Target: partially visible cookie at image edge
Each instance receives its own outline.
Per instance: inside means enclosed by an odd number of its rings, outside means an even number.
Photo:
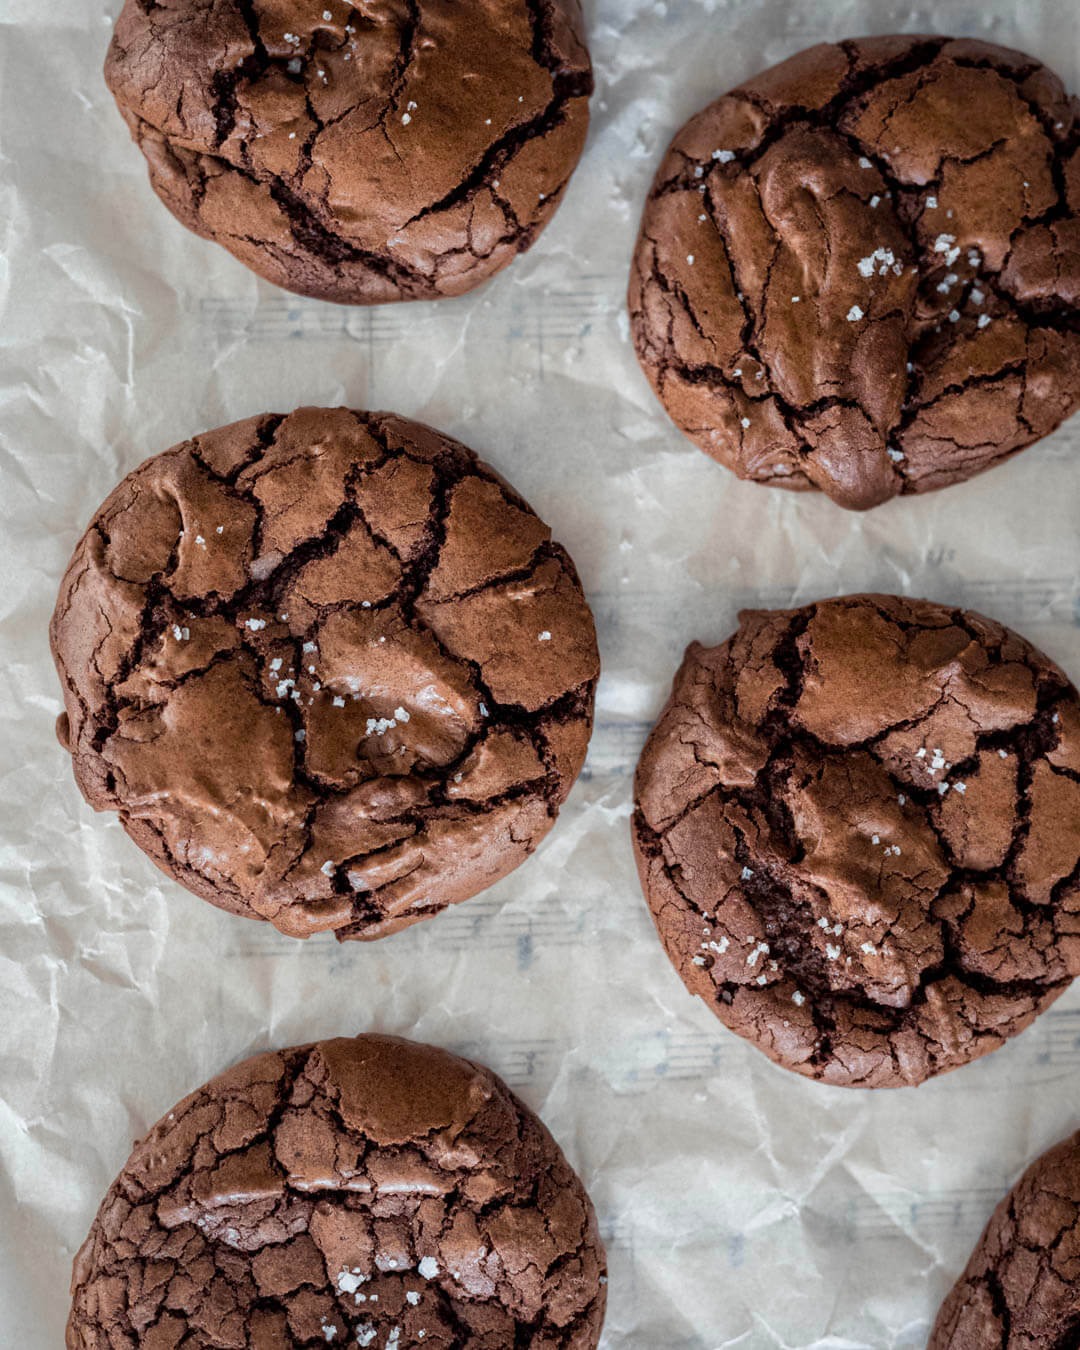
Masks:
[[[492,1350],[594,1350],[600,1335],[606,1296],[605,1257],[592,1204],[554,1139],[535,1115],[490,1071],[437,1048],[372,1034],[262,1054],[227,1071],[179,1103],[138,1144],[104,1200],[74,1265],[66,1350],[155,1350],[192,1344],[265,1350],[329,1344],[378,1350],[453,1350],[466,1344]]]
[[[456,440],[392,414],[311,408],[259,417],[208,432],[144,462],[113,491],[78,544],[61,587],[50,635],[66,706],[57,728],[84,796],[95,809],[116,811],[127,833],[164,871],[204,899],[300,938],[330,928],[341,938],[375,938],[428,917],[492,884],[525,860],[549,831],[585,759],[599,665],[593,621],[573,563],[546,526],[498,475]]]
[[[634,341],[642,367],[675,423],[701,448],[745,479],[785,488],[823,491],[844,507],[864,509],[895,496],[946,487],[991,467],[1053,430],[1080,406],[1080,104],[1050,70],[1026,55],[973,40],[891,35],[817,46],[765,71],[710,105],[679,131],[661,164],[645,208],[628,291]]]
[[[633,837],[641,881],[664,948],[685,983],[723,1022],[785,1068],[835,1086],[883,1088],[917,1084],[998,1048],[1047,1008],[1080,972],[1080,695],[1059,668],[1017,634],[974,613],[913,599],[870,595],[827,600],[797,610],[744,612],[737,632],[719,647],[691,645],[637,767]]]
[[[341,0],[295,0],[284,7],[265,0],[176,0],[165,6],[125,0],[106,59],[106,81],[148,166],[153,189],[183,225],[220,244],[265,279],[295,292],[341,303],[364,304],[459,295],[488,278],[532,245],[558,206],[584,146],[593,81],[579,0],[399,0],[359,8]]]
[[[1080,1134],[1075,1134],[1036,1160],[995,1210],[963,1274],[943,1304],[931,1334],[927,1350],[1070,1350],[1080,1334]]]

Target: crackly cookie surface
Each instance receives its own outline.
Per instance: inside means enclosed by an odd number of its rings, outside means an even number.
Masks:
[[[927,1350],[1071,1350],[1080,1337],[1080,1137],[1077,1133],[1038,1159],[996,1209],[963,1275],[941,1307]]]
[[[329,1344],[378,1350],[593,1350],[598,1341],[605,1307],[605,1261],[592,1204],[545,1126],[489,1071],[439,1049],[373,1034],[260,1055],[226,1072],[181,1102],[139,1143],[109,1192],[75,1261],[66,1350],[277,1350]]]
[[[1045,67],[1025,55],[975,41],[896,36],[820,45],[771,68],[706,108],[679,132],[662,163],[645,210],[628,294],[639,361],[672,418],[695,443],[741,477],[781,487],[822,490],[844,507],[866,508],[902,493],[925,492],[969,478],[1050,432],[1080,406],[1080,104]]]
[[[116,810],[126,831],[164,870],[205,899],[299,937],[331,928],[342,938],[377,938],[469,897],[518,866],[546,835],[585,759],[599,664],[592,618],[571,561],[530,508],[468,449],[432,430],[394,415],[308,408],[289,415],[254,418],[197,437],[147,461],[113,490],[77,547],[62,584],[50,634],[67,708],[57,726],[85,798],[97,810]]]
[[[556,210],[585,142],[592,79],[579,0],[334,0],[126,0],[107,56],[105,78],[144,157],[156,192],[182,224],[222,245],[266,279],[293,291],[342,303],[369,304],[461,294],[493,274],[530,246]]]
[[[691,645],[638,766],[633,836],[641,880],[664,947],[685,982],[726,1024],[783,1066],[833,1085],[873,1087],[912,1085],[996,1049],[1054,1001],[1080,971],[1080,695],[1057,667],[1017,634],[976,614],[918,600],[870,595],[828,600],[795,611],[744,612],[736,635],[716,648]]]

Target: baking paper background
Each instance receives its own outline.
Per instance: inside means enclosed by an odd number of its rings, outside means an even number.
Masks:
[[[688,996],[662,953],[638,887],[627,836],[633,765],[687,641],[725,639],[744,605],[786,606],[869,587],[976,607],[1017,628],[1080,678],[1080,420],[974,483],[855,516],[827,502],[742,484],[681,439],[637,371],[623,299],[640,208],[662,149],[687,116],[752,73],[818,40],[889,31],[953,32],[1026,48],[1080,88],[1080,44],[1074,0],[944,0],[920,6],[852,0],[585,0],[598,83],[589,145],[560,214],[528,256],[468,298],[436,303],[349,310],[281,293],[178,225],[157,201],[100,76],[116,0],[0,0],[0,1194],[0,1346],[52,1350],[62,1346],[71,1260],[132,1141],[180,1097],[226,1066],[265,1048],[374,1028],[429,1040],[487,1062],[545,1119],[588,1186],[599,1212],[612,1267],[605,1350],[876,1350],[924,1346],[929,1323],[996,1202],[1030,1159],[1080,1124],[1080,987],[999,1054],[916,1090],[868,1093],[825,1088],[774,1068]],[[484,895],[388,941],[339,947],[328,934],[303,945],[209,907],[163,877],[110,819],[84,806],[52,729],[61,705],[45,634],[59,579],[77,537],[115,481],[144,458],[198,431],[259,412],[341,402],[419,417],[465,440],[507,476],[553,527],[578,564],[597,618],[604,667],[589,763],[554,832],[529,863]]]

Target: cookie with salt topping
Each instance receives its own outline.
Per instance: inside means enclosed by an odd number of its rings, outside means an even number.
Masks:
[[[171,0],[167,5],[125,0],[106,59],[105,79],[147,164],[153,190],[182,224],[225,248],[262,277],[291,291],[341,303],[369,304],[460,295],[491,276],[531,246],[557,209],[585,143],[592,76],[579,0],[395,0],[354,5],[343,0]]]
[[[594,1210],[578,1177],[545,1127],[490,1071],[438,1049],[382,1035],[340,1039],[260,1055],[229,1070],[180,1102],[140,1141],[104,1200],[74,1265],[66,1350],[151,1350],[188,1345],[276,1350],[291,1346],[365,1347],[369,1350],[449,1350],[466,1345],[492,1350],[594,1350],[600,1336],[606,1293],[605,1259]]]
[[[816,46],[751,79],[697,114],[674,138],[647,199],[628,294],[634,344],[643,369],[673,420],[698,446],[743,478],[777,487],[824,492],[842,506],[862,510],[897,496],[944,488],[993,466],[1052,431],[1080,406],[1080,106],[1053,73],[1029,56],[972,40],[894,35]]]
[[[976,614],[899,596],[863,595],[823,601],[798,610],[744,612],[736,634],[718,647],[691,645],[638,765],[632,831],[640,878],[663,946],[687,987],[729,1027],[786,1069],[838,1086],[879,1088],[915,1085],[1001,1047],[1061,995],[1080,971],[1080,696],[1060,669],[1016,633]]]
[[[586,757],[599,664],[593,621],[572,561],[528,505],[469,449],[429,428],[389,414],[306,408],[287,416],[258,417],[206,433],[144,462],[112,492],[79,542],[61,586],[50,637],[66,705],[57,727],[85,799],[98,811],[115,811],[128,834],[170,876],[206,900],[299,937],[330,929],[340,938],[376,938],[436,914],[487,887],[524,861],[549,831]]]

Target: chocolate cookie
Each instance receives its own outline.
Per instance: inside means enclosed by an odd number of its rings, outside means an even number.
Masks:
[[[640,362],[671,417],[697,445],[743,478],[787,488],[821,490],[845,507],[864,509],[902,493],[926,492],[969,478],[1051,432],[1080,405],[1080,104],[1051,72],[1027,56],[976,41],[894,36],[816,46],[765,72],[713,103],[681,129],[668,151],[647,201],[628,293],[634,339]]]
[[[166,1350],[191,1345],[267,1350],[330,1344],[374,1350],[525,1350],[593,1350],[599,1339],[605,1304],[605,1255],[589,1197],[545,1127],[492,1072],[438,1049],[374,1034],[259,1055],[219,1076],[176,1106],[138,1145],[106,1197],[74,1265],[66,1350]]]
[[[1070,1350],[1080,1341],[1080,1137],[1078,1133],[1038,1159],[996,1209],[963,1275],[942,1306],[927,1350]]]
[[[549,830],[585,758],[599,666],[593,622],[572,562],[531,509],[470,450],[430,429],[393,415],[307,408],[289,415],[254,418],[197,437],[143,463],[110,494],[77,547],[61,587],[50,636],[67,708],[57,726],[83,795],[96,810],[116,810],[126,831],[164,871],[206,900],[299,937],[332,928],[341,939],[381,937],[475,894],[523,862]]]
[[[715,649],[692,644],[638,765],[633,835],[640,877],[664,947],[691,992],[701,997],[722,1021],[784,1067],[827,1083],[867,1088],[917,1084],[999,1047],[1054,1001],[1080,971],[1080,696],[1061,671],[1022,638],[980,615],[917,600],[869,595],[829,600],[797,610],[743,613],[737,634]]]
[[[126,0],[106,59],[105,78],[146,161],[156,193],[185,226],[220,243],[259,275],[294,292],[343,303],[367,304],[458,295],[481,283],[529,247],[553,215],[584,146],[592,79],[579,0],[401,0],[356,4],[340,0],[171,0],[167,5]]]

